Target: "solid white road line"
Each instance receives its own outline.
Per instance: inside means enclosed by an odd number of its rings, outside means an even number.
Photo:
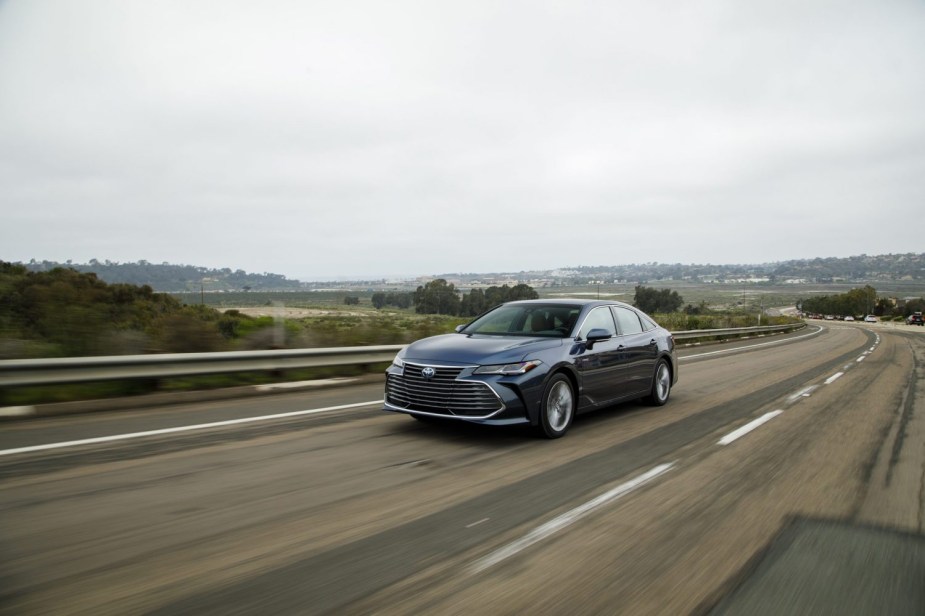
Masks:
[[[671,469],[675,462],[660,465],[641,475],[608,491],[536,528],[520,539],[501,548],[476,562],[472,569],[473,573],[479,573],[515,555],[530,546],[545,539],[559,531],[567,527],[597,508],[621,497],[635,490]]]
[[[727,445],[738,439],[779,415],[784,411],[777,410],[768,413],[757,419],[728,434],[718,441],[717,445]]]
[[[322,408],[251,417],[200,424],[123,434],[100,437],[10,449],[0,451],[0,456],[64,448],[82,445],[104,443],[153,436],[199,430],[241,424],[317,414],[381,404],[384,400],[377,400]]]

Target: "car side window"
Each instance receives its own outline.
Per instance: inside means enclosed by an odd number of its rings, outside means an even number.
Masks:
[[[605,306],[593,309],[586,318],[579,332],[579,337],[586,340],[588,332],[594,329],[603,329],[612,335],[616,335],[616,330],[613,316],[609,308]]]
[[[620,331],[622,335],[634,334],[644,332],[643,327],[638,316],[634,311],[614,305],[613,309],[618,322]]]
[[[657,328],[658,326],[653,320],[646,315],[637,313],[642,323],[644,331],[650,331]]]

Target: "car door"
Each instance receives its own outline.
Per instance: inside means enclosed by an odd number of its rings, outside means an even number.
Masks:
[[[620,345],[620,349],[624,356],[624,386],[627,392],[634,395],[647,393],[651,387],[656,361],[658,357],[658,346],[654,331],[646,332],[644,325],[634,310],[619,306],[613,306],[614,317],[618,325]]]
[[[624,359],[612,312],[608,306],[602,306],[593,309],[585,319],[577,336],[585,342],[591,330],[602,329],[611,334],[610,339],[583,343],[574,361],[581,378],[583,403],[596,405],[603,404],[620,397],[619,392],[623,390],[622,382],[625,378],[622,370]]]

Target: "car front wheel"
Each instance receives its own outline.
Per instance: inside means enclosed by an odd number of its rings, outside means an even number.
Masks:
[[[540,412],[540,419],[538,427],[541,435],[551,439],[558,438],[564,435],[571,425],[575,412],[575,398],[573,389],[568,378],[561,374],[556,374],[548,382],[543,393]]]
[[[656,369],[650,394],[648,395],[647,400],[652,406],[662,406],[667,402],[670,394],[671,386],[671,372],[667,362],[664,359],[659,361]]]

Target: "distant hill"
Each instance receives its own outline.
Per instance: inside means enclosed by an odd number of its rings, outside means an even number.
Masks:
[[[760,264],[713,264],[649,263],[624,265],[576,266],[551,270],[485,274],[445,274],[440,276],[465,283],[474,280],[492,280],[504,277],[520,280],[544,281],[548,284],[569,285],[592,284],[596,282],[636,282],[682,280],[698,282],[722,282],[747,279],[765,280],[769,283],[804,282],[821,283],[836,282],[925,281],[925,254],[908,253],[872,256],[862,255],[845,258],[820,258]]]
[[[601,282],[645,283],[655,281],[726,282],[740,280],[765,281],[769,283],[805,283],[900,281],[925,281],[925,252],[869,256],[864,254],[845,258],[819,258],[759,264],[691,264],[645,263],[641,264],[567,267],[553,270],[483,273],[447,273],[436,276],[464,284],[494,284],[528,282],[535,286],[580,285]],[[92,260],[86,264],[62,263],[33,260],[22,264],[31,271],[49,271],[57,267],[71,268],[83,273],[94,273],[104,282],[147,285],[156,291],[169,293],[235,291],[290,291],[322,287],[355,286],[359,281],[325,282],[302,282],[271,273],[253,274],[242,270],[214,269],[189,265],[155,264],[144,261],[125,263]],[[384,280],[367,280],[362,283],[371,289],[387,286]],[[419,283],[409,280],[403,284],[413,287]],[[421,277],[434,277],[422,271]]]
[[[214,269],[189,265],[177,265],[165,263],[155,264],[143,260],[133,263],[123,263],[92,260],[88,264],[62,263],[32,260],[28,263],[22,263],[28,270],[38,272],[49,271],[55,268],[70,268],[82,273],[95,273],[99,279],[111,284],[121,283],[136,285],[149,285],[154,291],[167,293],[233,291],[282,291],[297,290],[303,287],[299,281],[288,279],[282,275],[270,273],[254,274],[242,270]]]
[[[784,262],[775,267],[771,273],[778,278],[805,278],[820,282],[839,280],[854,281],[899,280],[925,280],[925,254],[909,253],[871,256],[862,255],[845,258],[818,258],[810,260],[797,260]]]

